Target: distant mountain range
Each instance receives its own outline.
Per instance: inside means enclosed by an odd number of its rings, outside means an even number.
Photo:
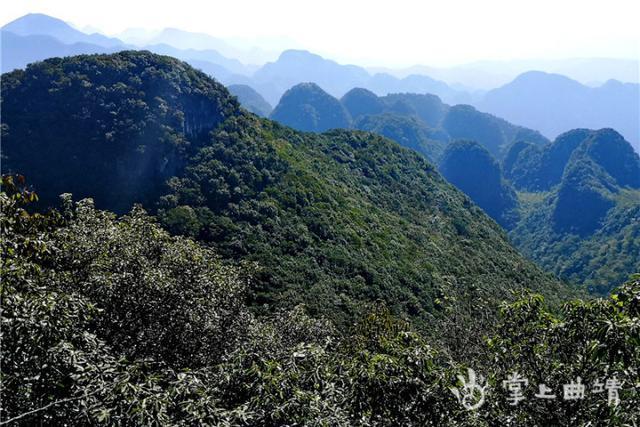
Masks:
[[[595,88],[589,87],[561,75],[532,71],[518,76],[513,82],[488,92],[475,104],[478,108],[519,124],[536,129],[552,139],[570,128],[597,128],[610,127],[624,135],[639,151],[640,147],[640,85],[610,80],[603,85]]]
[[[512,60],[506,61],[488,60],[448,67],[416,66],[400,69],[393,69],[377,67],[368,69],[373,73],[381,72],[388,73],[400,78],[413,74],[424,74],[445,82],[453,87],[471,89],[475,91],[486,91],[507,84],[519,75],[531,70],[542,70],[549,73],[561,74],[592,87],[599,86],[609,79],[614,79],[625,82],[640,83],[640,65],[639,60],[611,58],[571,58],[551,60]],[[601,78],[606,75],[606,79]]]

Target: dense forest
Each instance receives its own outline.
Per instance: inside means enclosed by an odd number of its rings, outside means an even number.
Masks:
[[[614,426],[638,423],[640,351],[640,278],[632,277],[604,299],[591,299],[539,268],[512,247],[505,232],[421,155],[377,134],[355,130],[303,133],[251,114],[219,83],[178,60],[145,52],[128,51],[110,55],[89,55],[44,61],[2,76],[3,172],[0,225],[2,233],[2,419],[21,425],[356,425],[369,426],[420,425],[586,425],[597,419]],[[600,166],[594,178],[618,198],[631,191],[627,175],[610,171],[596,137],[590,136],[570,163],[591,162]],[[464,407],[481,396],[466,394],[473,376],[468,369],[474,369],[487,397],[476,411]],[[526,398],[512,405],[512,390],[503,383],[518,374],[527,379]],[[563,385],[577,380],[590,387],[582,398],[562,398]],[[591,388],[606,380],[617,387],[618,401]],[[494,171],[501,171],[485,147],[469,143]],[[535,398],[539,384],[546,384],[557,399]]]

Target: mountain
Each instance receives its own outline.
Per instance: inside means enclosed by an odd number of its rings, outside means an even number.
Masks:
[[[589,129],[575,129],[564,133],[556,138],[554,142],[543,146],[535,145],[522,141],[518,141],[510,147],[503,161],[503,168],[505,175],[514,185],[518,190],[535,191],[547,191],[560,182],[566,166],[574,150],[587,138],[593,133]]]
[[[329,129],[350,127],[351,119],[348,113],[339,101],[331,96],[314,83],[301,83],[291,88],[282,96],[281,100],[271,114],[271,118],[293,128],[304,131],[322,132]]]
[[[415,115],[428,126],[432,128],[439,128],[441,125],[450,108],[450,106],[442,102],[438,96],[431,94],[426,94],[408,93],[393,93],[380,98],[389,106],[389,110],[403,114]]]
[[[75,29],[65,22],[61,20],[42,14],[27,14],[3,26],[1,30],[10,32],[20,36],[47,35],[65,44],[86,43],[100,46],[104,48],[112,48],[122,46],[123,42],[115,38],[110,38],[98,33],[90,34],[86,34]]]
[[[52,57],[100,53],[110,53],[131,48],[118,39],[105,37],[99,34],[86,34],[75,29],[63,21],[46,15],[30,14],[13,21],[2,28],[2,71],[6,72],[18,68],[24,68],[27,64]],[[197,50],[192,48],[180,49],[171,44],[156,43],[141,46],[145,49],[155,53],[173,56],[186,61],[221,81],[228,82],[243,82],[249,80],[248,76],[255,71],[254,67],[244,65],[238,60],[229,58],[212,49]]]
[[[379,136],[364,132],[338,131],[323,134],[301,133],[244,112],[224,87],[181,61],[144,52],[122,52],[111,55],[81,56],[48,60],[2,76],[3,170],[24,173],[41,195],[41,204],[47,205],[61,192],[72,192],[77,197],[94,197],[96,205],[121,212],[136,202],[143,202],[172,231],[190,235],[209,243],[225,258],[257,262],[262,266],[252,283],[251,298],[256,308],[306,304],[311,312],[325,315],[345,326],[366,301],[385,300],[393,311],[415,318],[418,323],[427,323],[439,290],[472,284],[488,296],[503,296],[506,289],[533,287],[553,297],[567,290],[513,250],[500,228],[436,172],[421,156]]]
[[[285,50],[280,56],[277,61],[268,63],[259,69],[253,76],[253,86],[270,102],[277,103],[282,93],[294,85],[304,82],[312,82],[317,84],[334,97],[341,97],[348,91],[355,87],[365,88],[379,95],[385,95],[396,92],[433,93],[450,102],[458,102],[468,99],[465,93],[451,88],[445,83],[432,79],[428,76],[414,75],[400,79],[388,74],[377,74],[372,76],[367,70],[361,67],[352,65],[344,65],[303,50]]]
[[[510,228],[517,222],[517,199],[515,191],[507,182],[503,180],[499,164],[483,146],[476,142],[470,141],[456,141],[447,146],[440,161],[439,170],[447,180],[466,194],[490,216],[505,228]]]
[[[236,96],[242,106],[249,111],[263,117],[267,117],[271,114],[273,107],[267,103],[261,95],[248,85],[229,85],[227,88],[232,95]]]
[[[19,68],[23,68],[28,64],[48,58],[52,56],[68,56],[92,53],[110,53],[118,49],[100,46],[95,44],[83,43],[65,44],[52,37],[43,35],[36,35],[20,36],[11,32],[3,30],[0,34],[1,52],[1,72],[11,71]]]
[[[340,100],[341,104],[345,107],[351,116],[351,117],[355,118],[366,115],[375,115],[383,113],[387,107],[384,101],[380,99],[377,95],[369,90],[362,88],[353,88],[346,93]]]
[[[306,85],[291,88],[298,94],[294,99],[289,95],[277,105],[271,118],[300,130],[310,131],[320,121],[325,121],[329,127],[320,127],[321,130],[340,127],[346,128],[352,126],[362,130],[372,131],[395,140],[403,146],[416,150],[436,163],[444,147],[450,140],[461,139],[475,140],[489,150],[492,155],[502,159],[509,145],[516,141],[526,141],[537,145],[544,144],[549,141],[536,131],[517,126],[489,114],[480,112],[471,106],[465,105],[450,106],[442,102],[437,96],[430,94],[397,93],[379,97],[369,90],[362,88],[355,88],[346,93],[339,102],[316,85]],[[337,122],[333,117],[336,111],[342,117]],[[343,109],[347,111],[350,117],[344,117]]]
[[[467,139],[479,142],[495,157],[502,158],[512,142],[523,140],[539,145],[549,141],[536,131],[511,124],[505,120],[487,113],[481,112],[469,105],[456,105],[449,109],[441,124],[442,128],[454,139]]]
[[[410,75],[400,79],[388,74],[379,73],[374,75],[365,83],[365,87],[380,95],[385,95],[391,93],[414,93],[423,94],[427,93],[434,94],[451,103],[469,102],[471,99],[467,93],[456,90],[445,83],[425,75]]]
[[[143,46],[143,48],[157,54],[172,56],[190,63],[209,63],[222,67],[231,74],[236,74],[244,76],[250,75],[253,71],[236,59],[232,59],[222,55],[218,51],[211,49],[202,50],[192,49],[181,49],[168,44],[150,44]]]
[[[369,75],[363,68],[351,65],[342,65],[306,51],[298,50],[285,50],[280,56],[277,61],[268,63],[257,70],[253,77],[256,87],[269,102],[276,104],[284,92],[293,86],[305,82],[312,82],[322,87],[334,96],[340,96],[363,81],[368,80]]]
[[[222,39],[211,36],[207,34],[190,32],[174,28],[165,28],[143,44],[148,45],[160,44],[169,45],[182,50],[214,50],[219,52],[232,50],[230,45]]]
[[[640,222],[640,158],[625,139],[611,128],[594,131],[578,129],[559,136],[553,143],[541,148],[524,147],[520,150],[512,146],[509,162],[513,164],[510,173],[513,181],[522,191],[520,195],[523,218],[510,234],[515,245],[542,266],[568,280],[586,284],[595,292],[606,293],[615,285],[625,280],[627,276],[640,268]]]
[[[514,123],[539,130],[548,137],[555,137],[568,129],[577,128],[614,128],[619,132],[640,151],[640,84],[627,83],[611,80],[599,87],[589,87],[561,75],[533,71],[522,74],[510,83],[486,93],[476,106],[480,109],[504,118]]]
[[[165,28],[157,32],[152,33],[137,31],[134,29],[123,33],[124,39],[134,44],[139,47],[145,47],[149,45],[162,44],[170,45],[181,50],[190,50],[203,51],[213,50],[220,53],[226,57],[233,58],[247,64],[260,64],[266,62],[265,58],[272,59],[277,53],[264,48],[255,46],[253,42],[248,43],[236,40],[224,39],[207,34],[187,31],[175,28]],[[259,39],[261,46],[265,46],[267,40]]]
[[[97,204],[122,213],[135,202],[148,203],[158,197],[165,181],[185,165],[187,153],[239,106],[224,87],[179,61],[145,52],[125,52],[108,56],[80,56],[50,59],[4,75],[2,84],[3,138],[3,169],[21,171],[27,175],[34,186],[42,188],[41,197],[45,205],[54,203],[60,193],[71,192],[78,197],[95,197]],[[22,89],[29,90],[30,96],[16,95]],[[156,68],[154,73],[144,73],[152,69],[152,63]],[[41,82],[39,88],[28,80]],[[53,77],[48,73],[59,72],[59,77]],[[65,123],[74,128],[72,133]]]
[[[509,83],[522,73],[532,70],[539,70],[544,72],[564,75],[585,85],[592,86],[592,82],[599,82],[598,86],[611,78],[623,82],[640,83],[640,66],[636,59],[602,58],[570,58],[553,60],[513,60],[503,61],[483,60],[451,67],[414,66],[403,69],[369,68],[371,73],[388,73],[400,78],[413,74],[427,75],[435,79],[442,81],[455,88],[460,86],[475,98],[481,98],[484,92]]]

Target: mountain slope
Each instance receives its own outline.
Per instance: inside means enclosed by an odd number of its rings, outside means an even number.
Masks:
[[[261,95],[248,85],[229,85],[227,88],[230,93],[236,96],[241,105],[249,111],[263,117],[267,117],[272,113],[273,108]]]
[[[394,310],[426,324],[434,313],[435,299],[440,293],[472,286],[491,298],[502,298],[507,289],[531,287],[553,297],[567,290],[517,253],[499,227],[466,197],[450,185],[422,157],[386,139],[365,132],[337,131],[324,134],[301,133],[243,112],[226,89],[184,63],[145,52],[124,52],[112,55],[85,56],[50,60],[2,77],[3,153],[12,168],[36,179],[36,187],[47,201],[62,191],[76,191],[77,196],[94,196],[97,204],[112,209],[124,209],[139,197],[115,198],[115,194],[139,195],[148,208],[159,208],[158,216],[169,229],[205,240],[227,258],[258,262],[260,266],[251,295],[256,310],[306,303],[309,310],[347,325],[365,302],[382,299]],[[108,119],[117,110],[119,120]],[[165,195],[158,198],[163,182]],[[140,178],[140,170],[149,174]]]
[[[439,166],[439,170],[447,180],[465,193],[490,216],[507,229],[513,226],[517,219],[515,211],[517,204],[517,200],[515,192],[511,186],[503,180],[499,164],[493,158],[486,149],[476,142],[466,141],[457,141],[448,145],[443,154]]]

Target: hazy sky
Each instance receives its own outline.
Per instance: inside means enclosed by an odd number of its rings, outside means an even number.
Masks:
[[[238,0],[212,1],[184,0],[177,1],[149,0],[72,1],[68,0],[17,0],[4,2],[0,11],[2,24],[30,12],[45,13],[73,23],[81,27],[89,25],[108,33],[116,33],[130,27],[154,29],[174,27],[224,38],[284,38],[292,40],[290,47],[302,47],[338,60],[366,65],[407,66],[416,64],[451,65],[485,59],[547,59],[578,57],[609,57],[635,59],[640,57],[640,0],[425,0],[418,1],[400,0],[383,1],[339,0],[308,1],[300,0]]]

